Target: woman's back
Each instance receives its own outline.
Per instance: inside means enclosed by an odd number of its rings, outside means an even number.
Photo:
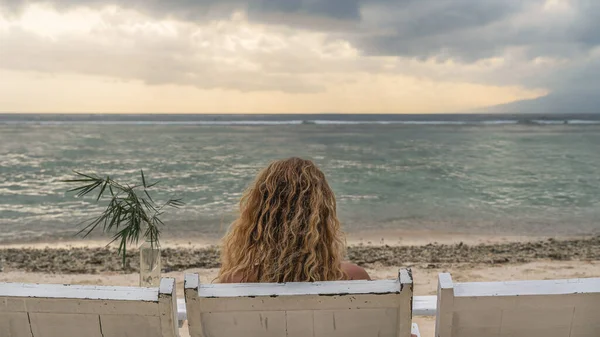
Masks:
[[[222,255],[222,265],[219,275],[220,282],[307,282],[349,279],[368,279],[368,274],[360,267],[342,262],[345,252],[345,244],[339,221],[337,217],[335,197],[322,172],[310,161],[297,158],[291,158],[274,162],[258,174],[257,178],[244,194],[240,203],[240,217],[233,222],[229,231],[223,240]]]

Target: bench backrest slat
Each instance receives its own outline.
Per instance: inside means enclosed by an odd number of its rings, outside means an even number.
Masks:
[[[0,337],[62,337],[66,336],[109,337],[143,336],[158,337],[178,337],[175,303],[176,299],[174,279],[162,279],[160,288],[112,287],[102,287],[86,286],[0,283]]]
[[[409,270],[401,270],[398,280],[372,281],[350,281],[276,284],[222,284],[200,285],[197,274],[186,275],[185,284],[185,293],[190,335],[194,337],[262,337],[277,336],[296,337],[313,336],[320,337],[353,336],[370,337],[409,337],[411,328],[412,277]]]
[[[561,280],[494,282],[453,283],[449,274],[440,274],[438,291],[438,309],[436,323],[436,337],[504,336],[553,337],[600,336],[600,278]]]

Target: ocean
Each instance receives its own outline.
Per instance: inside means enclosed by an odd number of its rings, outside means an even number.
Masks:
[[[575,235],[600,233],[600,115],[218,115],[80,115],[0,114],[0,242],[70,240],[80,228],[80,222],[99,213],[102,206],[90,198],[79,199],[65,192],[70,186],[60,181],[73,177],[72,171],[93,172],[136,183],[142,168],[149,180],[161,180],[156,191],[158,198],[181,197],[186,204],[183,208],[165,213],[165,236],[174,238],[219,237],[236,215],[239,197],[258,171],[274,159],[296,156],[312,159],[322,168],[337,196],[339,216],[347,232],[400,229],[410,231],[424,230],[489,235]]]

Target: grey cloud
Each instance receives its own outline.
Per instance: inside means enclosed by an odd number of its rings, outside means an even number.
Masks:
[[[476,60],[500,55],[507,47],[525,47],[530,48],[529,54],[531,58],[561,54],[572,49],[552,49],[552,45],[582,43],[581,35],[588,34],[596,38],[599,34],[595,29],[584,23],[586,18],[592,16],[587,9],[580,8],[583,16],[566,31],[551,21],[540,27],[530,26],[521,22],[515,22],[514,17],[526,13],[533,8],[545,2],[540,0],[529,1],[499,0],[482,1],[474,0],[459,0],[453,1],[424,2],[401,8],[374,6],[373,13],[364,19],[376,21],[379,17],[393,16],[394,19],[373,24],[384,32],[358,36],[355,42],[371,55],[399,55],[420,58],[437,57],[441,59],[451,58],[471,62]],[[532,20],[540,13],[531,12]]]
[[[582,14],[577,23],[574,29],[579,41],[587,45],[591,45],[595,46],[600,45],[600,2],[596,0],[578,0],[578,6]]]
[[[263,0],[261,1],[252,1],[248,3],[248,8],[251,12],[269,12],[294,13],[301,13],[316,16],[323,16],[338,19],[356,20],[360,19],[359,6],[360,0],[329,0],[325,1],[321,0],[298,0],[294,1],[288,0]]]
[[[22,0],[0,0],[0,5],[12,11],[19,11],[26,5],[30,3],[42,2],[51,4],[58,8],[67,8],[81,6],[89,6],[94,7],[108,5],[116,5],[126,8],[132,8],[156,16],[173,16],[181,19],[193,21],[209,17],[229,16],[234,10],[246,10],[250,16],[260,17],[264,14],[272,13],[293,14],[303,15],[311,17],[325,17],[338,20],[358,20],[360,15],[359,10],[359,0],[261,0],[248,1],[236,0],[171,0],[167,1],[161,0],[44,0],[40,1]],[[283,16],[281,23],[286,23]]]
[[[183,20],[190,21],[194,21],[211,17],[225,16],[230,15],[232,11],[240,7],[241,2],[234,0],[200,0],[196,1],[184,0],[163,1],[157,0],[38,0],[0,0],[0,8],[4,8],[11,13],[18,14],[29,4],[38,3],[48,4],[59,10],[63,10],[80,7],[86,7],[97,8],[109,5],[114,5],[128,9],[134,9],[149,15],[156,17],[176,17]]]
[[[551,79],[555,82],[551,84],[560,92],[571,93],[576,91],[585,92],[593,92],[596,97],[600,91],[600,83],[598,79],[600,79],[600,54],[599,57],[589,59],[578,62],[574,62],[573,65],[562,71],[557,72]]]
[[[515,84],[536,88],[548,88],[560,98],[552,101],[569,102],[578,101],[575,97],[584,98],[576,92],[587,92],[600,89],[600,53],[592,54],[593,50],[600,47],[600,2],[593,0],[577,0],[569,2],[575,13],[564,23],[552,16],[542,17],[539,9],[546,1],[496,1],[458,0],[454,1],[425,1],[409,3],[404,7],[383,6],[375,1],[363,7],[363,22],[373,33],[353,36],[354,43],[370,55],[395,55],[420,59],[435,58],[442,61],[450,59],[468,64],[486,58],[506,56],[507,50],[517,50],[507,60],[507,65],[497,70],[472,77],[458,73],[452,78],[488,84],[509,85]],[[558,64],[533,68],[532,61],[538,58],[547,58],[561,60]],[[565,97],[574,97],[571,101]]]
[[[229,17],[234,10],[245,10],[250,20],[325,31],[334,38],[338,37],[350,41],[366,55],[391,56],[420,59],[434,58],[441,61],[451,59],[468,64],[487,58],[501,56],[508,50],[519,48],[518,60],[502,69],[501,73],[494,72],[474,78],[461,78],[462,74],[455,74],[456,78],[469,81],[499,84],[517,84],[533,87],[543,87],[566,92],[575,88],[585,88],[596,85],[598,72],[593,67],[598,66],[597,56],[589,56],[590,52],[600,44],[600,0],[569,0],[575,11],[574,16],[566,25],[549,18],[539,22],[541,13],[537,10],[546,0],[298,0],[168,0],[46,0],[60,9],[76,6],[97,6],[112,4],[135,9],[156,17],[174,17],[193,22],[202,22],[208,18]],[[530,72],[525,68],[529,62],[540,57],[547,57],[568,60],[568,64]],[[14,12],[33,0],[0,0],[0,5]],[[246,82],[240,80],[239,86],[244,86]],[[147,74],[143,77],[149,80],[151,76]]]
[[[137,41],[134,49],[121,48],[116,45],[107,46],[96,44],[88,39],[77,37],[55,41],[47,39],[14,27],[10,34],[0,39],[0,68],[12,70],[37,71],[43,73],[67,73],[106,76],[123,80],[139,80],[151,85],[170,84],[187,85],[205,89],[223,88],[244,91],[257,91],[264,90],[294,93],[311,93],[325,90],[322,85],[308,80],[297,74],[247,71],[238,68],[224,67],[210,57],[202,57],[198,50],[193,50],[187,40],[157,40],[147,35],[128,36],[127,39]]]
[[[450,58],[467,62],[500,55],[508,48],[515,47],[527,48],[527,54],[531,59],[542,56],[568,56],[573,53],[586,52],[600,45],[600,2],[593,0],[575,0],[570,2],[577,14],[567,25],[562,25],[549,18],[537,25],[531,24],[541,16],[539,8],[545,4],[546,0],[531,0],[527,1],[515,0],[438,0],[423,1],[409,0],[399,1],[372,0],[362,2],[361,13],[361,26],[367,29],[359,34],[349,35],[355,43],[369,55],[396,55],[423,59],[434,57],[444,60]]]
[[[360,20],[360,0],[253,0],[249,1],[235,0],[85,0],[0,0],[0,10],[3,8],[13,15],[18,15],[28,3],[44,3],[49,4],[59,10],[81,7],[99,8],[108,5],[116,5],[123,8],[133,9],[156,18],[170,18],[197,23],[201,23],[207,20],[229,18],[235,11],[244,11],[249,19],[254,22],[284,25],[296,28],[300,27],[317,31],[346,31],[355,27]]]
[[[226,17],[236,10],[245,10],[251,20],[268,22],[319,30],[334,30],[342,37],[351,41],[369,55],[396,55],[420,58],[438,57],[456,58],[467,62],[496,55],[509,46],[526,46],[532,48],[531,57],[561,52],[548,48],[548,44],[560,44],[566,41],[579,43],[582,49],[600,44],[600,24],[597,18],[600,14],[600,4],[594,0],[576,0],[571,2],[578,10],[578,16],[571,26],[557,29],[552,21],[541,27],[518,26],[511,18],[545,2],[544,0],[317,0],[168,0],[45,0],[59,8],[78,6],[95,6],[114,4],[127,8],[132,8],[156,16],[171,16],[190,21],[197,22],[213,17]],[[33,0],[0,0],[0,5],[16,10]],[[533,20],[538,13],[531,13]]]
[[[381,26],[399,38],[415,38],[439,34],[447,34],[464,29],[481,27],[499,20],[519,11],[523,7],[519,1],[511,0],[490,0],[484,1],[462,0],[452,1],[374,1],[366,3],[363,8],[364,19],[373,21],[377,25]]]

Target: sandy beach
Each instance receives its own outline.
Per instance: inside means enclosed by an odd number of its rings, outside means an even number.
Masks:
[[[412,267],[415,281],[415,295],[436,295],[437,275],[442,272],[451,272],[455,281],[490,281],[600,277],[600,236],[571,238],[491,237],[474,236],[436,235],[424,232],[398,238],[399,233],[379,233],[375,232],[349,236],[348,259],[366,268],[373,279],[391,279],[396,277],[399,267]],[[124,268],[114,248],[104,247],[101,242],[63,242],[57,243],[16,244],[0,246],[0,282],[46,283],[136,286],[138,282],[136,250],[128,252],[129,262]],[[182,297],[183,277],[184,273],[200,273],[201,282],[214,282],[219,268],[219,250],[209,242],[172,242],[164,242],[162,253],[163,276],[177,279],[178,296]],[[415,321],[420,325],[423,336],[434,336],[434,317],[416,317]],[[187,336],[184,328],[181,335]]]

